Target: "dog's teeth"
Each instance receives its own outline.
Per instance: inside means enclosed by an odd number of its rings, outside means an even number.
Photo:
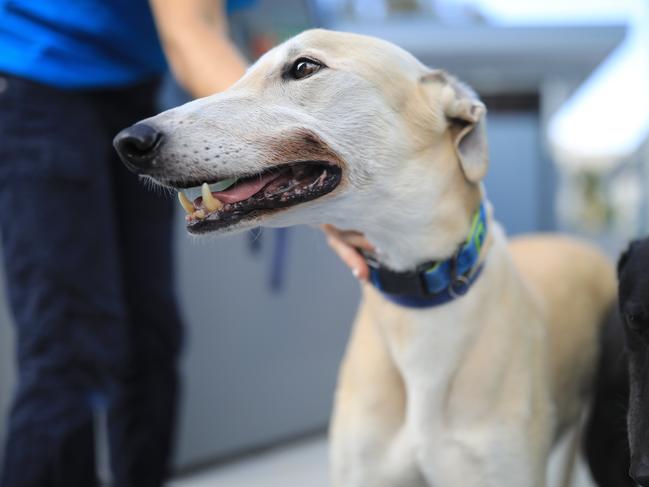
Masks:
[[[190,214],[194,213],[195,209],[192,203],[185,195],[182,191],[178,191],[178,198],[181,205],[185,211],[189,214]]]
[[[196,219],[204,219],[205,217],[205,212],[202,210],[198,210],[193,213],[193,217]]]
[[[204,182],[201,188],[202,197],[202,201],[205,208],[212,212],[220,209],[223,205],[218,199],[214,198],[212,194],[209,185]]]

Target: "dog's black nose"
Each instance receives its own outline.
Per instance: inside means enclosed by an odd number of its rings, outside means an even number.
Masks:
[[[637,484],[638,483],[641,487],[649,486],[649,464],[641,459],[633,459],[632,457],[630,467],[629,474]]]
[[[152,126],[145,123],[138,123],[119,132],[113,140],[113,144],[121,159],[130,170],[137,173],[145,173],[152,168],[156,156],[162,140],[162,133]]]

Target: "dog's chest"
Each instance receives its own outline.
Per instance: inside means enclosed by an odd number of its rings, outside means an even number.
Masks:
[[[376,308],[375,320],[386,339],[386,343],[397,367],[400,371],[406,384],[426,384],[429,389],[445,389],[459,366],[475,334],[476,318],[470,305],[474,297],[468,297],[466,302],[458,301],[439,307],[422,310],[409,309],[392,305],[384,300]]]

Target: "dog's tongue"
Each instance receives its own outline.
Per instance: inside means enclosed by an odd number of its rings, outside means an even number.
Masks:
[[[216,192],[212,193],[214,197],[223,203],[235,203],[249,198],[261,190],[272,180],[278,175],[276,174],[268,173],[257,178],[253,178],[236,184],[230,188],[224,191]]]

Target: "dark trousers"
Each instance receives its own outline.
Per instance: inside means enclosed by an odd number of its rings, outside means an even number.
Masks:
[[[153,114],[157,82],[124,89],[89,92],[68,92],[7,76],[4,90],[0,94],[0,225],[9,299],[15,320],[17,336],[18,384],[10,414],[0,487],[89,487],[96,484],[93,412],[100,405],[107,409],[112,474],[116,486],[148,487],[162,485],[172,447],[178,390],[177,365],[181,339],[181,327],[174,295],[171,238],[172,200],[148,189],[118,161],[110,140],[120,129]]]

